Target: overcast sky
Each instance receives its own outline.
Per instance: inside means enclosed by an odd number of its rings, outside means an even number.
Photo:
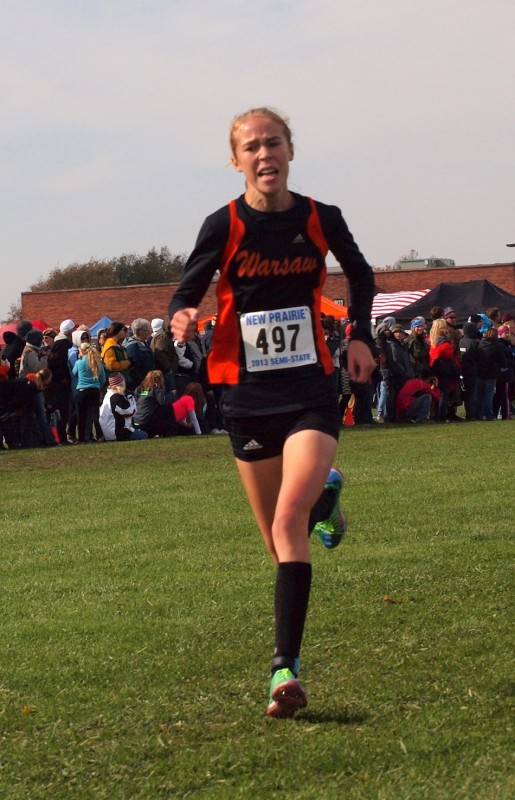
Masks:
[[[510,262],[515,255],[505,244],[515,241],[515,0],[254,0],[0,0],[0,130],[1,152],[0,263],[1,271],[0,320],[25,290],[56,267],[168,246],[172,253],[190,253],[203,218],[242,191],[241,176],[228,166],[228,125],[234,115],[254,105],[272,105],[290,116],[296,150],[289,187],[340,207],[366,258],[375,266],[390,264],[414,248],[423,257],[454,258],[457,264]]]

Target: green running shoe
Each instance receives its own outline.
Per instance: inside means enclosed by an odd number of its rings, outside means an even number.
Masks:
[[[267,710],[267,715],[274,718],[289,718],[293,717],[297,710],[307,706],[307,694],[302,685],[291,670],[287,668],[283,668],[276,671],[272,676],[270,688],[270,698]]]
[[[346,530],[346,519],[339,506],[339,500],[340,494],[343,488],[344,478],[342,473],[336,468],[332,468],[329,473],[328,478],[325,484],[324,493],[329,494],[333,500],[333,506],[331,512],[327,518],[315,524],[313,530],[318,536],[324,546],[328,549],[333,549],[339,545],[342,540]]]

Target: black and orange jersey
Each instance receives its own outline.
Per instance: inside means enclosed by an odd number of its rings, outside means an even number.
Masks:
[[[181,308],[198,306],[218,270],[219,276],[217,287],[218,315],[208,361],[209,380],[213,383],[224,384],[223,411],[227,416],[259,415],[319,406],[331,400],[335,393],[334,367],[321,326],[321,297],[326,275],[325,256],[330,249],[346,273],[350,288],[350,317],[356,324],[356,338],[370,338],[370,320],[374,286],[373,272],[356,245],[338,208],[319,203],[295,193],[293,208],[282,212],[260,212],[249,207],[242,196],[208,217],[201,228],[195,247],[187,262],[184,276],[169,305],[170,317]]]

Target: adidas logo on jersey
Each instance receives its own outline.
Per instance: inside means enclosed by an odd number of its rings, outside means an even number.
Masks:
[[[301,244],[305,243],[305,239],[300,233],[293,239],[292,244]]]
[[[255,439],[251,439],[247,444],[243,446],[243,450],[246,451],[261,449],[263,448],[263,445],[259,444]]]

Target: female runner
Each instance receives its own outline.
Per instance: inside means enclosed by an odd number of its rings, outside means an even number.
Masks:
[[[231,163],[245,178],[245,194],[206,218],[180,284],[169,305],[172,335],[180,341],[191,340],[196,330],[199,305],[217,269],[220,273],[217,289],[218,316],[208,361],[209,383],[223,385],[222,410],[243,485],[266,545],[277,566],[275,593],[275,639],[268,716],[289,717],[307,704],[307,694],[298,679],[299,656],[311,585],[310,531],[314,528],[327,548],[335,547],[344,535],[345,521],[338,504],[343,478],[339,470],[331,469],[340,429],[336,376],[321,325],[321,296],[326,274],[325,255],[331,249],[349,280],[353,329],[348,350],[348,371],[353,381],[367,382],[376,364],[371,351],[370,317],[374,288],[373,273],[355,243],[338,208],[325,205],[290,191],[286,183],[294,150],[288,120],[269,108],[251,109],[233,120],[230,131]]]

